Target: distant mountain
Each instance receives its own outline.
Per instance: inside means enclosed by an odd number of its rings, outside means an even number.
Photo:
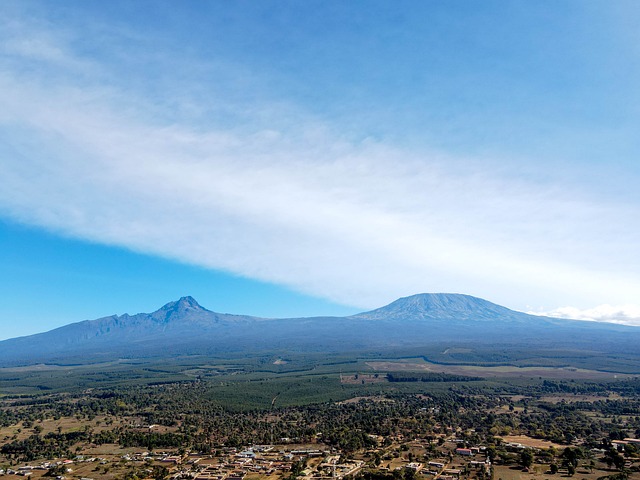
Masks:
[[[440,321],[444,320],[467,321],[475,322],[480,321],[518,322],[527,321],[534,321],[534,317],[523,313],[514,311],[482,299],[467,295],[459,294],[435,293],[437,294],[419,294],[401,298],[383,307],[367,312],[355,315],[351,318],[357,318],[373,320],[421,320],[430,321],[435,320]]]
[[[70,324],[47,332],[0,342],[0,366],[49,362],[81,362],[123,358],[135,358],[201,354],[210,355],[253,353],[276,351],[324,352],[385,351],[389,349],[418,349],[436,345],[473,345],[478,351],[489,348],[511,348],[516,350],[547,349],[571,349],[588,352],[615,352],[624,351],[639,355],[640,329],[609,324],[538,317],[515,311],[469,295],[439,293],[415,295],[399,299],[384,307],[347,317],[325,317],[273,319],[218,313],[203,308],[191,297],[185,297],[165,305],[154,313],[146,313],[117,315]]]
[[[233,330],[259,320],[255,317],[215,313],[200,306],[194,298],[187,296],[165,305],[153,313],[147,313],[116,315],[71,324],[43,333],[7,340],[0,342],[0,361],[29,360],[39,361],[50,358],[58,359],[88,353],[95,357],[126,356],[145,355],[170,347],[168,351],[174,351],[173,346],[182,346],[205,338],[211,340],[223,336],[229,329]]]

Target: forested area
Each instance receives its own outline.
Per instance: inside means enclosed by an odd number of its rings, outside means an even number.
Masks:
[[[21,430],[30,432],[26,438],[4,436],[0,454],[10,461],[29,461],[38,457],[60,457],[71,454],[75,446],[81,443],[101,445],[108,443],[152,449],[175,448],[211,452],[221,447],[278,443],[283,439],[303,443],[321,442],[346,454],[374,446],[376,436],[388,442],[400,437],[433,439],[448,432],[458,432],[465,443],[499,445],[498,436],[518,434],[565,444],[579,443],[585,448],[608,447],[607,440],[640,435],[640,397],[635,394],[638,382],[631,381],[615,384],[620,398],[549,402],[539,395],[576,388],[575,392],[594,392],[596,384],[546,381],[534,385],[510,386],[510,393],[501,392],[502,387],[474,386],[476,382],[456,384],[448,388],[421,394],[394,392],[347,402],[326,402],[295,406],[273,406],[262,408],[228,408],[215,401],[215,387],[205,382],[186,382],[167,385],[126,387],[102,390],[98,389],[76,394],[45,395],[35,398],[5,399],[0,410],[0,427],[19,426]],[[43,432],[41,426],[45,420],[73,418],[80,429]],[[149,426],[162,426],[163,431],[152,431]],[[513,397],[514,390],[528,396]],[[610,390],[612,385],[599,385]]]

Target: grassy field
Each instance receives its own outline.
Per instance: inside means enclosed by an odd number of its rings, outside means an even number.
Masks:
[[[520,367],[511,365],[491,366],[461,365],[448,365],[431,363],[422,359],[412,359],[400,361],[373,361],[365,363],[373,370],[380,372],[400,372],[409,371],[414,372],[418,371],[444,373],[455,375],[462,375],[477,376],[487,378],[529,377],[533,378],[540,377],[551,379],[577,379],[610,380],[629,377],[634,375],[597,371],[571,367]]]

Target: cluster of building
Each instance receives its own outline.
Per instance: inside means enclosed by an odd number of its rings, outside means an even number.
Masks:
[[[271,476],[284,476],[289,474],[296,463],[304,460],[304,467],[299,473],[301,479],[319,479],[326,478],[339,479],[356,473],[364,466],[364,462],[359,460],[347,461],[340,461],[341,457],[327,450],[315,448],[276,449],[272,446],[253,446],[240,451],[233,449],[225,449],[220,456],[186,455],[178,462],[179,466],[172,472],[172,479],[183,479],[189,477],[195,480],[244,480],[245,476],[255,474],[266,477]]]
[[[48,471],[53,468],[58,467],[66,467],[62,470],[69,474],[73,472],[72,465],[82,463],[87,463],[100,462],[102,465],[108,463],[107,459],[94,457],[86,458],[82,456],[78,456],[73,460],[69,459],[65,459],[53,462],[46,461],[36,465],[25,465],[18,467],[15,469],[9,468],[5,470],[0,468],[0,475],[15,475],[29,477],[40,471]],[[64,480],[65,476],[57,476],[57,480]],[[81,480],[93,480],[82,477]]]
[[[62,465],[66,466],[70,477],[79,478],[81,474],[95,473],[96,478],[102,477],[111,466],[111,477],[118,469],[137,465],[141,467],[156,465],[166,466],[172,480],[245,480],[245,478],[282,478],[291,474],[294,470],[301,480],[341,479],[359,472],[366,464],[366,457],[356,455],[355,459],[347,460],[336,451],[318,444],[308,445],[282,444],[277,446],[269,445],[257,445],[241,449],[225,448],[209,454],[145,451],[99,457],[77,457],[72,460],[62,460],[54,463],[46,462],[34,466],[26,465],[0,473],[4,474],[28,476],[39,470],[46,470]],[[416,460],[418,453],[413,458],[405,456],[392,456],[394,460],[379,466],[383,470],[408,469],[424,475],[432,475],[439,480],[459,480],[463,468],[489,472],[491,467],[484,447],[458,448],[459,443],[452,437],[439,449],[441,460],[437,457],[423,463]],[[394,451],[398,451],[399,443],[394,442],[392,447],[378,447],[377,454],[387,456]],[[411,447],[415,451],[428,448],[426,441],[413,441]],[[79,465],[98,461],[98,468],[84,467]],[[32,478],[39,480],[46,472],[41,472]],[[56,480],[65,480],[63,475]],[[77,471],[71,474],[71,467]],[[92,480],[83,476],[83,480]]]

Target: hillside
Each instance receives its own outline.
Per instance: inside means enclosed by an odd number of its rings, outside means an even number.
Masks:
[[[339,352],[378,351],[427,348],[431,352],[439,346],[472,346],[478,354],[457,359],[461,361],[481,361],[485,352],[500,349],[518,351],[522,354],[543,349],[581,351],[583,356],[624,352],[629,355],[639,355],[640,329],[615,325],[556,319],[527,315],[469,295],[453,294],[419,294],[399,299],[384,307],[347,317],[325,317],[266,319],[248,316],[217,313],[200,306],[191,296],[169,303],[152,313],[115,315],[71,324],[47,332],[0,342],[0,365],[58,362],[78,362],[124,358],[196,355],[253,354],[281,351]]]

